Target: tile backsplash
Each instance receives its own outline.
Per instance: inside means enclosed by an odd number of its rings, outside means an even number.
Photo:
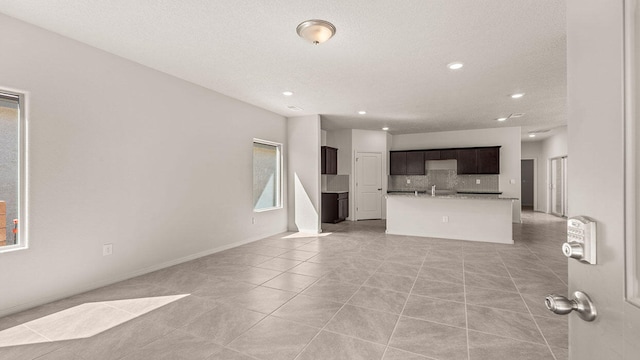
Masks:
[[[428,170],[427,175],[413,175],[409,176],[399,175],[390,175],[388,181],[388,190],[419,191],[428,191],[432,185],[436,185],[436,189],[441,189],[472,192],[499,192],[499,175],[457,175],[457,170]],[[480,184],[476,184],[476,180],[480,180]],[[406,183],[409,179],[409,184]]]
[[[321,175],[321,191],[349,191],[349,175]]]

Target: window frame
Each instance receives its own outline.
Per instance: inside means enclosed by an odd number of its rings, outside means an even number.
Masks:
[[[259,144],[264,145],[276,147],[277,170],[276,168],[277,183],[276,190],[276,206],[267,208],[257,209],[252,205],[252,209],[254,213],[269,212],[267,211],[279,210],[283,208],[283,192],[284,188],[283,173],[283,144],[276,142],[257,138],[253,138],[252,145],[252,187],[255,181],[255,170],[253,162],[253,149],[255,148],[255,144]],[[253,190],[252,193],[252,203],[256,200],[253,197]]]
[[[18,159],[18,217],[18,244],[0,246],[0,254],[21,250],[25,250],[29,248],[27,220],[28,208],[28,194],[27,190],[28,178],[28,148],[27,143],[28,139],[27,132],[27,93],[5,88],[0,88],[0,94],[5,94],[18,99],[18,146],[19,150]]]

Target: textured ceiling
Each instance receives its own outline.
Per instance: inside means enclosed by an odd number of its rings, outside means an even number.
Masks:
[[[83,0],[0,0],[0,12],[285,116],[322,114],[324,129],[356,128],[377,130],[388,125],[392,134],[514,126],[523,126],[523,133],[566,125],[565,3],[561,0],[326,0],[319,1],[297,0]],[[337,27],[337,34],[326,43],[314,46],[298,38],[295,29],[300,22],[314,18],[328,20]],[[495,119],[513,113],[526,113],[523,117],[498,123]],[[466,65],[459,71],[448,70],[446,64],[459,60]],[[508,96],[516,91],[527,94],[516,101]],[[295,93],[290,98],[281,95],[286,89]],[[296,112],[287,109],[291,105],[304,109]],[[367,115],[357,115],[358,110],[367,110]]]

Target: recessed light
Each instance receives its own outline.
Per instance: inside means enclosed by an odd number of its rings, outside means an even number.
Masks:
[[[363,111],[358,111],[358,114],[363,115],[364,115],[368,112],[361,110]]]
[[[511,98],[516,99],[522,98],[525,94],[523,93],[515,93],[511,95]]]
[[[384,127],[383,126],[382,130],[386,131],[390,129],[388,127]]]
[[[285,96],[292,96],[293,94],[293,92],[289,91],[284,91],[282,94]]]
[[[505,117],[500,117],[502,118],[497,118],[496,120],[501,122],[507,120],[507,118]]]
[[[532,133],[528,135],[530,138],[536,137],[536,134],[534,133]]]
[[[463,63],[459,62],[454,62],[449,64],[448,63],[447,67],[452,70],[456,70],[461,69],[464,65]]]

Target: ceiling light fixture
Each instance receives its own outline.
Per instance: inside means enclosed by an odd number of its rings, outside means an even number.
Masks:
[[[510,94],[511,98],[516,99],[522,98],[525,94],[523,93],[515,93],[511,95]]]
[[[387,131],[390,129],[387,127],[383,127],[382,130]]]
[[[282,94],[285,96],[292,96],[293,94],[293,92],[289,91],[284,91]]]
[[[500,122],[507,120],[507,117],[501,117],[499,118],[495,119]]]
[[[528,136],[531,138],[536,137],[536,134],[534,133],[530,133]]]
[[[301,23],[297,26],[296,31],[300,37],[316,45],[324,42],[330,39],[336,33],[336,29],[334,25],[324,20],[312,19],[313,20],[308,20]]]
[[[359,113],[357,114],[363,115],[367,114],[367,112],[362,110],[357,112]]]
[[[464,65],[463,63],[459,62],[454,62],[449,64],[448,63],[447,67],[452,70],[456,70],[461,69]]]

